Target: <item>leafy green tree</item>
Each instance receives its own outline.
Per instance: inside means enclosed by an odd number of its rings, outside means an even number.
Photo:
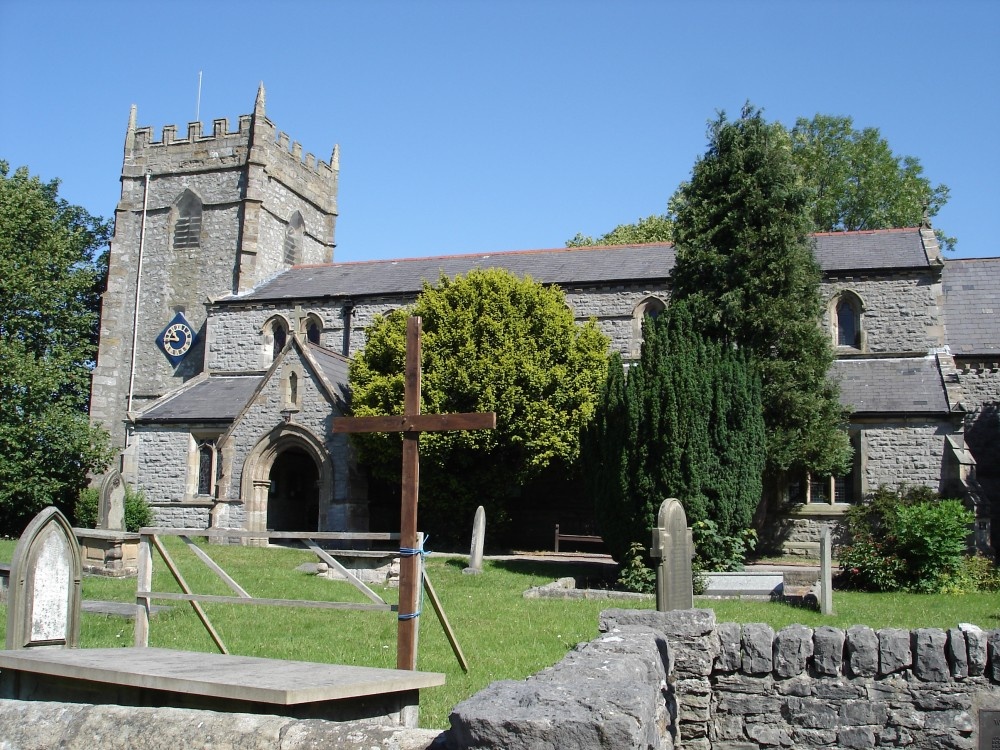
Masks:
[[[943,184],[933,185],[924,175],[922,166],[915,156],[896,156],[877,128],[855,129],[851,117],[816,114],[812,119],[799,118],[790,132],[792,157],[803,185],[808,191],[808,212],[813,232],[891,228],[918,226],[936,216],[949,198],[949,188]],[[595,238],[578,234],[565,244],[569,247],[596,245],[617,245],[674,240],[674,219],[686,188],[685,182],[672,194],[666,214],[647,217],[634,224],[622,224],[606,234]],[[936,233],[943,250],[953,250],[957,241],[938,229]]]
[[[935,216],[948,200],[949,188],[943,184],[932,186],[917,158],[910,156],[897,156],[875,126],[856,130],[851,117],[816,114],[812,119],[799,118],[790,132],[792,144],[792,158],[810,194],[808,211],[814,231],[859,230],[917,226]],[[948,250],[954,249],[955,239],[938,232],[943,247]]]
[[[106,434],[90,426],[87,415],[90,372],[96,351],[100,268],[94,254],[109,241],[109,224],[58,197],[58,181],[43,183],[22,167],[11,174],[7,163],[0,160],[0,261],[5,272],[0,275],[0,432],[0,531],[19,534],[26,522],[43,507],[54,504],[70,512],[89,472],[103,470],[109,457]]]
[[[675,223],[677,259],[673,274],[673,299],[688,300],[702,334],[741,349],[756,360],[762,377],[764,412],[768,433],[768,460],[771,470],[802,468],[823,476],[843,471],[851,454],[836,386],[826,377],[833,360],[832,348],[817,323],[821,314],[820,275],[807,236],[811,226],[807,211],[809,194],[797,178],[788,133],[779,124],[766,122],[760,111],[747,104],[738,120],[728,121],[723,113],[710,125],[708,150],[695,164],[690,182],[682,187]]]
[[[583,444],[588,492],[594,499],[602,536],[616,560],[626,560],[634,543],[647,545],[660,503],[669,496],[682,499],[689,523],[709,522],[720,545],[742,536],[760,499],[765,443],[759,379],[743,353],[731,346],[704,338],[696,329],[687,303],[677,302],[656,319],[646,318],[641,358],[624,376],[613,358],[594,422],[589,425]],[[720,550],[701,549],[707,561],[721,559]]]
[[[421,525],[441,540],[463,532],[476,506],[483,504],[494,525],[505,521],[506,500],[551,464],[574,465],[578,458],[581,429],[592,419],[598,393],[608,371],[608,341],[593,322],[577,325],[561,291],[499,269],[487,269],[450,279],[442,276],[437,285],[426,283],[414,306],[377,319],[366,331],[366,346],[349,367],[355,416],[402,413],[404,389],[405,323],[407,315],[421,316],[423,333],[421,410],[427,413],[497,412],[497,430],[430,432],[421,435]],[[398,482],[401,450],[399,434],[355,435],[361,461],[384,479]]]
[[[635,224],[621,224],[611,231],[596,238],[579,233],[573,238],[565,243],[567,247],[641,244],[656,242],[669,242],[672,238],[673,221],[667,213],[640,218]]]

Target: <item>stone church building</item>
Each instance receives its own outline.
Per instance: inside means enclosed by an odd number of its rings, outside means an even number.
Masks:
[[[367,530],[369,523],[368,486],[346,436],[331,434],[331,418],[346,413],[348,359],[364,347],[364,329],[376,316],[414,301],[424,280],[496,266],[561,287],[579,321],[594,317],[626,360],[638,358],[642,318],[668,305],[674,250],[670,244],[542,250],[336,264],[334,257],[338,174],[337,146],[326,163],[303,150],[267,118],[262,86],[251,115],[241,116],[234,131],[225,119],[215,120],[209,134],[195,121],[180,138],[175,126],[164,126],[159,140],[130,113],[102,319],[98,360],[93,374],[91,419],[107,428],[122,451],[122,476],[145,491],[159,525],[284,530]],[[815,551],[819,530],[880,484],[922,484],[964,499],[977,508],[979,542],[988,544],[992,508],[1000,498],[1000,309],[1000,259],[944,260],[930,228],[816,234],[812,240],[823,275],[824,325],[838,354],[831,374],[840,384],[855,452],[853,469],[847,477],[787,477],[764,502],[769,533],[791,553]]]

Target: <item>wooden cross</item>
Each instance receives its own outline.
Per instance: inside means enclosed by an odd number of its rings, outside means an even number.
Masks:
[[[403,432],[400,547],[414,551],[417,546],[417,511],[419,492],[419,436],[421,432],[454,430],[491,429],[496,427],[496,413],[463,413],[432,415],[420,415],[421,373],[421,318],[409,317],[407,321],[404,396],[404,411],[403,415],[333,418],[332,430],[336,433]],[[415,554],[401,556],[397,643],[397,668],[415,670],[418,604],[420,588],[420,561]]]

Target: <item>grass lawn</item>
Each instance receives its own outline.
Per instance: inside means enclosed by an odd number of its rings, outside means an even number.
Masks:
[[[463,674],[428,601],[421,621],[418,669],[446,673],[446,686],[425,690],[421,697],[421,725],[444,729],[452,706],[497,679],[521,679],[559,660],[574,644],[596,637],[598,613],[608,607],[653,607],[649,601],[523,599],[523,590],[576,572],[573,563],[506,561],[486,561],[482,576],[462,575],[465,558],[431,557],[427,562],[428,572],[470,665],[470,673]],[[316,610],[300,608],[205,605],[205,610],[232,653],[291,659],[394,668],[396,620],[393,613]],[[719,621],[766,622],[777,630],[788,624],[887,627],[953,627],[960,622],[973,622],[986,629],[1000,628],[1000,594],[952,596],[834,592],[834,617],[770,602],[700,600],[696,605],[713,608]],[[346,583],[328,581],[294,570],[300,563],[316,561],[313,553],[295,549],[205,546],[210,556],[255,597],[367,602],[362,595]],[[152,618],[150,629],[150,645],[189,650],[215,651],[215,647],[188,604],[161,601],[172,608]],[[131,646],[132,622],[118,617],[83,614],[81,639],[83,647]],[[195,592],[230,595],[229,590],[177,540],[166,540],[168,548]],[[117,580],[87,576],[83,583],[84,599],[134,601],[135,579]],[[154,591],[180,591],[154,553]],[[0,560],[11,560],[14,542],[0,542]],[[377,590],[389,602],[395,601],[396,589]]]

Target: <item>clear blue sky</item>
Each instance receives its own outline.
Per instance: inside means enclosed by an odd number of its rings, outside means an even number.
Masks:
[[[934,223],[959,239],[956,257],[1000,256],[995,217],[1000,206],[1000,2],[766,2],[598,2],[594,0],[524,0],[439,2],[151,2],[0,0],[0,157],[45,178],[61,178],[63,198],[110,217],[119,198],[123,140],[130,104],[137,104],[139,125],[178,125],[179,136],[195,116],[199,70],[203,72],[200,119],[204,122],[251,112],[258,81],[266,84],[268,117],[307,150],[327,160],[335,142],[342,149],[337,261],[563,246],[577,231],[594,235],[665,209],[666,201],[706,147],[706,123],[719,108],[735,115],[748,99],[785,124],[819,113],[851,115],[857,126],[878,126],[897,154],[918,156],[932,182],[948,184],[953,195]]]

